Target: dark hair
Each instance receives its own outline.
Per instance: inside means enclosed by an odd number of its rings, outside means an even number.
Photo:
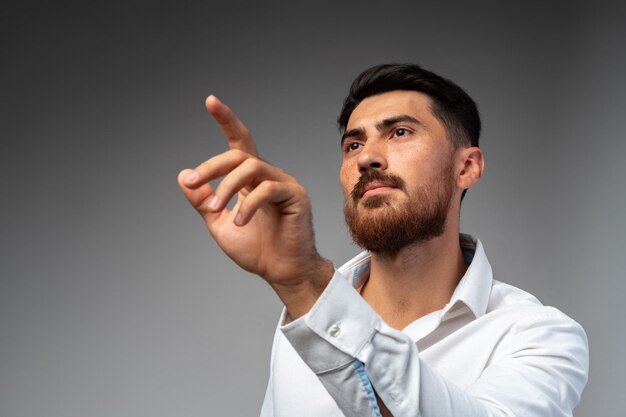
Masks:
[[[478,146],[481,127],[481,123],[476,104],[470,96],[456,84],[449,80],[413,64],[385,64],[375,66],[366,70],[359,75],[352,84],[349,93],[344,102],[338,121],[341,132],[345,131],[349,119],[352,113],[361,101],[368,97],[396,90],[405,90],[421,92],[429,96],[432,101],[432,112],[443,124],[453,145],[457,147],[461,145]]]

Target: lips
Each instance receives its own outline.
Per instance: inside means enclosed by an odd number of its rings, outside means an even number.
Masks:
[[[388,191],[388,190],[398,188],[393,185],[388,183],[378,181],[374,181],[369,183],[364,187],[362,192],[360,198],[366,197],[377,194],[381,192]]]

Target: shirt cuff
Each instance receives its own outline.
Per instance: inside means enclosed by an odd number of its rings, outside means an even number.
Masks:
[[[311,369],[317,374],[344,366],[354,360],[362,349],[371,339],[374,333],[381,323],[381,319],[340,272],[336,271],[331,280],[317,301],[309,312],[296,320],[288,322],[288,315],[284,312],[281,318],[280,329],[295,349]]]

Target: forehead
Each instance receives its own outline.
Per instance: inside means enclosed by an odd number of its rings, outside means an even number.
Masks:
[[[425,94],[414,91],[397,90],[368,97],[360,102],[351,115],[346,126],[346,130],[373,123],[389,117],[400,115],[407,115],[412,116],[422,121],[435,120],[431,110],[432,99]]]

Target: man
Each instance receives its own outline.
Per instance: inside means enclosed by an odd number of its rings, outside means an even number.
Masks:
[[[367,250],[337,270],[319,255],[314,243],[310,204],[306,191],[294,178],[259,158],[248,131],[227,106],[211,95],[205,105],[225,131],[231,149],[178,176],[181,189],[205,221],[215,241],[239,266],[266,279],[286,307],[274,337],[270,380],[261,416],[511,416],[571,416],[587,380],[588,354],[586,335],[578,324],[554,308],[542,306],[531,294],[494,280],[481,241],[459,233],[460,206],[465,191],[479,181],[483,172],[483,156],[478,144],[480,121],[474,101],[457,85],[418,66],[390,64],[369,68],[354,81],[339,118],[343,155],[340,178],[345,198],[345,218],[355,242]],[[231,211],[225,205],[237,193],[238,201]],[[208,181],[224,177],[215,191]]]

